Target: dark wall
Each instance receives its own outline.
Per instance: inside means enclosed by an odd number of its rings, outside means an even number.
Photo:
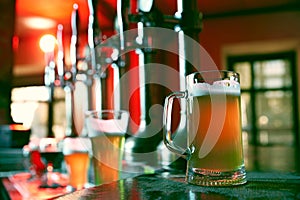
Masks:
[[[233,15],[211,18],[205,18],[203,22],[203,29],[200,35],[200,43],[210,55],[218,66],[222,66],[222,49],[226,46],[242,43],[259,42],[264,43],[269,41],[279,45],[281,41],[295,39],[299,40],[300,36],[300,10],[277,10],[273,12],[257,13],[241,15],[237,16]]]
[[[1,0],[0,3],[0,61],[0,124],[4,124],[11,123],[10,109],[11,97],[11,82],[12,78],[13,58],[13,49],[12,44],[14,32],[15,18],[15,0]]]

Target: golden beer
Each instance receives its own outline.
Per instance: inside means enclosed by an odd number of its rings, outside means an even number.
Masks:
[[[123,149],[125,140],[124,133],[118,133],[100,134],[99,132],[99,136],[93,137],[91,138],[93,151],[93,161],[95,177],[95,184],[99,184],[111,182],[120,179],[120,172],[122,168]]]
[[[239,94],[224,92],[223,94],[211,92],[213,93],[193,97],[193,99],[190,103],[194,104],[193,109],[198,107],[201,114],[197,117],[194,111],[188,111],[188,120],[194,120],[198,117],[199,124],[195,123],[189,123],[189,129],[196,134],[195,135],[191,134],[189,137],[190,148],[193,148],[195,152],[191,156],[189,161],[194,170],[199,169],[220,172],[233,171],[239,169],[244,164],[243,157],[242,139],[241,130],[240,101]],[[214,140],[211,145],[211,150],[204,157],[198,156],[202,154],[199,151],[204,144],[205,138],[213,137],[217,135],[217,138],[210,138],[205,141]],[[214,130],[220,130],[219,135],[218,133],[213,136],[210,136],[209,129]],[[213,116],[212,111],[213,107],[220,112],[224,112],[223,114],[219,113]],[[212,126],[220,126],[220,128],[216,128]]]
[[[72,153],[65,155],[64,156],[65,161],[69,175],[69,185],[70,185],[78,190],[84,188],[84,186],[87,182],[88,184],[88,179],[87,174],[88,176],[89,160],[89,156],[88,152],[72,152]]]

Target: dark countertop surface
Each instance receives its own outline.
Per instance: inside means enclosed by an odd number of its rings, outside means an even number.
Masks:
[[[230,199],[300,199],[300,175],[295,173],[263,172],[248,172],[248,181],[245,185],[228,187],[204,187],[187,184],[184,178],[184,174],[173,175],[164,171],[164,173],[146,174],[109,183],[78,191],[59,197],[60,200],[89,199],[132,199],[136,200],[143,199],[205,199],[221,200]]]

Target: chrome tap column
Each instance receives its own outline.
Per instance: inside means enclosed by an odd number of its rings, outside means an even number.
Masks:
[[[193,56],[200,57],[199,52],[195,53],[192,48],[186,46],[185,37],[188,36],[194,40],[198,41],[201,29],[202,15],[197,9],[197,0],[189,1],[177,0],[177,11],[171,16],[163,14],[156,6],[155,1],[143,0],[117,0],[117,22],[119,27],[120,49],[122,55],[127,53],[126,73],[130,72],[129,68],[135,60],[138,60],[138,77],[135,77],[139,85],[139,101],[129,105],[130,97],[127,99],[122,98],[123,106],[131,111],[133,107],[138,107],[140,114],[137,124],[131,125],[129,136],[126,141],[126,153],[129,153],[134,159],[138,157],[148,160],[153,158],[150,155],[158,151],[159,145],[162,140],[162,107],[165,97],[171,92],[168,86],[175,83],[180,90],[185,90],[185,82],[184,77],[197,69],[187,62],[185,58]],[[178,72],[176,77],[169,77],[168,70],[164,69],[164,64],[163,60],[167,60],[168,56],[163,55],[166,53],[164,48],[156,49],[157,46],[163,47],[168,45],[172,45],[175,44],[177,59],[177,66],[175,67]],[[185,132],[186,126],[186,115],[185,106],[181,104],[180,109],[181,109],[178,126],[175,131],[180,132]],[[164,42],[163,35],[160,38],[158,33],[154,33],[154,28],[158,28],[157,31],[167,28],[175,33],[170,36],[174,40],[167,38]],[[128,55],[133,48],[135,51],[135,55]],[[135,31],[136,36],[132,37]],[[161,63],[161,68],[157,67]],[[132,87],[129,83],[128,87]],[[132,115],[136,114],[131,112]]]
[[[70,137],[76,137],[85,134],[84,127],[84,115],[86,110],[90,109],[94,107],[91,89],[93,87],[94,81],[93,77],[96,77],[95,73],[91,66],[96,66],[88,63],[93,63],[89,52],[86,57],[80,57],[78,49],[79,43],[79,24],[78,5],[74,3],[73,10],[71,16],[71,26],[72,32],[70,46],[70,56],[71,66],[67,68],[64,58],[63,35],[63,26],[58,24],[57,33],[58,50],[57,57],[57,70],[59,78],[60,86],[64,89],[65,93],[66,117],[66,125],[65,136]]]

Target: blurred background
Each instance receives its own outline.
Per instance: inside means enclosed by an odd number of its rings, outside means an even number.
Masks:
[[[202,27],[199,36],[199,42],[220,68],[234,70],[241,73],[243,131],[247,169],[257,170],[300,171],[299,156],[300,135],[299,130],[299,111],[300,39],[300,2],[296,0],[266,0],[262,1],[240,0],[214,1],[199,0],[196,10],[202,13]],[[78,55],[84,57],[88,40],[87,33],[89,12],[87,0],[14,0],[1,0],[0,9],[0,122],[3,126],[0,136],[5,137],[7,125],[15,124],[24,126],[9,126],[8,130],[26,131],[30,130],[29,137],[44,137],[48,135],[50,128],[56,136],[64,136],[66,124],[65,101],[65,93],[62,87],[54,87],[54,98],[50,100],[49,93],[44,81],[45,69],[45,54],[39,46],[40,38],[46,34],[56,35],[58,24],[62,24],[64,28],[63,42],[65,49],[65,65],[71,65],[71,61],[69,56],[72,31],[71,26],[71,15],[74,3],[78,5],[79,20],[78,39]],[[115,24],[117,0],[99,0],[97,4],[97,11],[96,15],[103,38],[107,38],[116,33]],[[22,144],[10,145],[1,138],[0,170],[9,170],[13,165],[16,169],[22,158],[18,153]],[[175,15],[177,3],[175,0],[157,0],[154,5],[160,12],[166,15]],[[49,130],[49,115],[52,120]]]

